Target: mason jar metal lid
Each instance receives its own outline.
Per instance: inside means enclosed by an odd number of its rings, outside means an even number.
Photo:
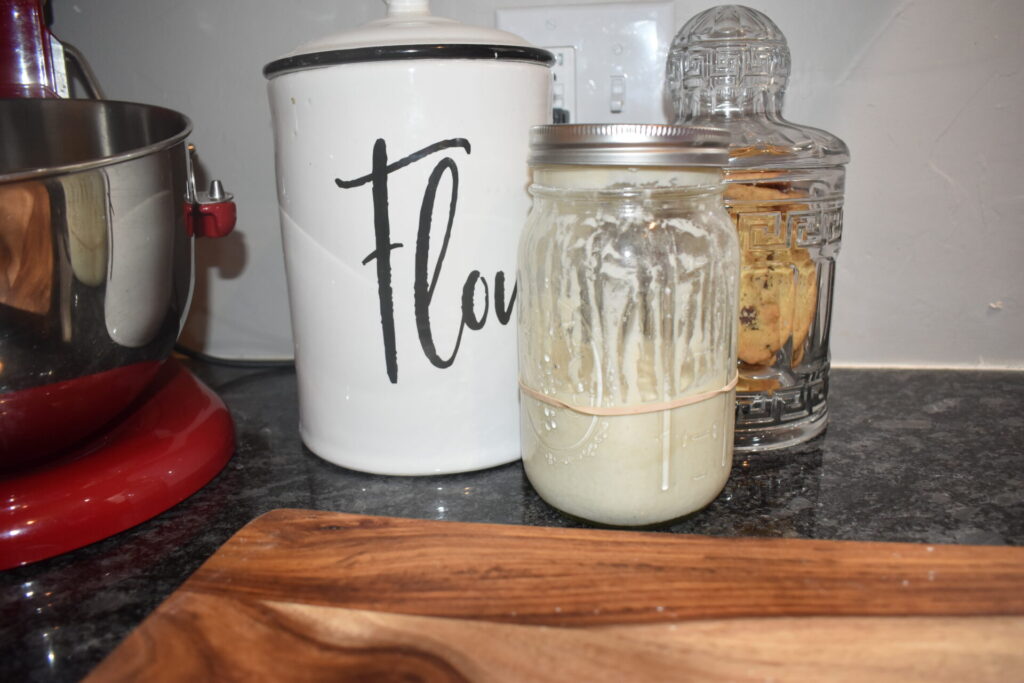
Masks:
[[[725,166],[728,162],[729,132],[720,128],[696,126],[654,124],[554,124],[538,126],[531,128],[529,161],[530,165],[694,166]]]

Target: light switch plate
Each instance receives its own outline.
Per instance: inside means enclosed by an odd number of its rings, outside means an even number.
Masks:
[[[663,96],[665,65],[674,30],[674,6],[672,2],[640,2],[499,9],[496,14],[496,27],[520,36],[537,46],[550,49],[563,58],[553,71],[556,87],[571,122],[666,123],[668,118]]]

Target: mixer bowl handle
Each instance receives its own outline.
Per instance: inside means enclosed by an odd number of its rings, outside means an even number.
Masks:
[[[209,192],[197,192],[194,169],[195,145],[189,144],[186,159],[188,177],[186,187],[185,214],[186,229],[189,236],[216,238],[224,237],[234,229],[237,217],[237,210],[232,194],[226,192],[220,180],[211,180]]]

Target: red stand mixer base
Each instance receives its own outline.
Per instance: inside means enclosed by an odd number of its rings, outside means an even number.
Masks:
[[[41,560],[99,541],[143,522],[176,505],[210,481],[226,465],[234,450],[234,427],[229,413],[222,400],[173,358],[163,365],[139,404],[92,443],[36,469],[0,478],[0,570]]]
[[[131,364],[73,379],[0,395],[0,481],[13,471],[37,467],[52,458],[67,454],[94,435],[103,433],[101,426],[122,413],[150,386],[162,365],[159,360]]]

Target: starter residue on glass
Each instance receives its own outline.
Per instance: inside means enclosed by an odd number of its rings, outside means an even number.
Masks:
[[[656,192],[630,200],[602,201],[600,193],[566,192],[535,188],[536,192],[556,194],[536,203],[530,221],[551,227],[531,233],[520,266],[520,370],[522,383],[534,390],[572,406],[614,408],[666,402],[722,388],[734,373],[721,349],[735,347],[730,316],[735,316],[735,263],[728,258],[730,233],[705,230],[700,219],[679,217],[701,211],[701,201],[686,197],[687,211],[661,211],[660,200]],[[730,470],[734,391],[728,391],[696,404],[644,414],[595,417],[522,395],[523,459],[530,481],[543,498],[566,512],[611,525],[642,525],[668,520],[699,509],[712,500],[722,488]]]

